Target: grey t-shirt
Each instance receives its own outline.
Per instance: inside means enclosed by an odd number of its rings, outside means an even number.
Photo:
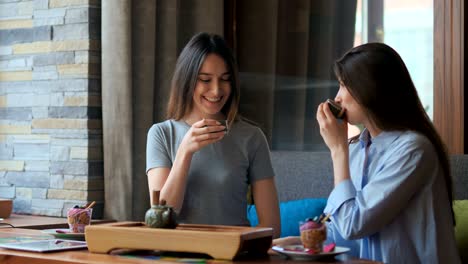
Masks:
[[[189,171],[185,196],[178,218],[181,223],[231,225],[250,225],[246,213],[248,184],[261,179],[274,177],[268,145],[265,136],[259,128],[242,121],[237,121],[232,126],[229,131],[221,141],[209,145],[196,152],[193,156]],[[148,132],[147,145],[147,164],[146,171],[160,167],[171,168],[174,161],[179,145],[190,126],[182,121],[168,120],[152,126]]]

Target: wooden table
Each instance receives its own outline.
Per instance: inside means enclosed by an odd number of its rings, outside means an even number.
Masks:
[[[66,228],[68,228],[67,218],[29,215],[11,214],[9,218],[7,218],[0,222],[1,223],[6,223],[11,225],[17,228],[40,229]],[[103,223],[116,222],[113,220],[109,220],[93,219],[91,224],[98,224]],[[6,226],[4,225],[0,225],[0,228]]]
[[[0,248],[0,263],[5,264],[17,264],[21,263],[42,264],[57,264],[74,263],[78,264],[87,263],[97,264],[112,263],[116,264],[121,263],[149,264],[157,262],[160,263],[175,263],[167,260],[151,260],[135,258],[131,258],[123,256],[91,253],[87,250],[78,250],[57,252],[45,253],[36,253],[23,251],[9,250]],[[218,264],[227,263],[225,264],[234,263],[281,264],[288,264],[323,263],[318,261],[310,262],[286,260],[283,256],[272,255],[259,258],[254,258],[247,256],[243,256],[233,261],[221,261],[215,260],[213,261],[207,260],[206,263],[212,262]],[[53,237],[43,233],[38,230],[14,228],[0,228],[0,239],[12,237],[21,237],[42,238]],[[372,261],[355,259],[345,260],[331,259],[327,259],[326,263],[368,264],[377,263]]]

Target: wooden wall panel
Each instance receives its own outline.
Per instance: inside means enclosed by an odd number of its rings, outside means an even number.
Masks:
[[[464,37],[465,19],[464,15],[465,7],[464,0],[434,0],[434,123],[447,146],[450,154],[460,154],[465,153],[465,134],[464,97],[464,83],[465,41]]]

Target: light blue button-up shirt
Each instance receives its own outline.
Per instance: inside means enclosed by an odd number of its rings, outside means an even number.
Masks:
[[[324,212],[331,214],[328,232],[329,239],[334,240],[338,246],[348,246],[356,256],[363,258],[377,260],[387,263],[460,263],[454,235],[454,227],[442,169],[434,147],[425,136],[414,132],[383,132],[371,139],[368,131],[364,130],[357,143],[351,144],[349,149],[351,179],[343,181],[336,186],[330,195]],[[368,144],[368,156],[366,161],[366,148]]]

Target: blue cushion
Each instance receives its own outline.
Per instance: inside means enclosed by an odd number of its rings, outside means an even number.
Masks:
[[[321,215],[326,205],[327,199],[325,198],[308,198],[306,199],[296,200],[284,202],[280,202],[281,233],[281,237],[292,236],[299,236],[299,221],[303,221],[307,218],[312,218]],[[252,226],[258,226],[258,219],[256,211],[255,205],[249,205],[247,211],[247,216]]]

